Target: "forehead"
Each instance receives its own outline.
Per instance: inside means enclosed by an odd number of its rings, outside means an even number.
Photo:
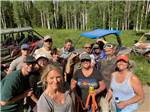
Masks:
[[[48,72],[48,77],[53,77],[62,76],[60,72],[56,70],[53,70]]]

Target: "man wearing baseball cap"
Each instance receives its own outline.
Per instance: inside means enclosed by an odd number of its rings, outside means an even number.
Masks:
[[[16,70],[19,70],[21,67],[23,63],[23,61],[29,54],[29,47],[31,47],[27,44],[22,44],[21,47],[21,56],[12,61],[8,70],[8,73],[6,74],[10,74],[12,71]]]
[[[42,54],[46,55],[49,60],[52,58],[51,53],[52,43],[53,45],[52,37],[48,35],[46,35],[43,40],[44,40],[44,42],[42,48],[40,48],[36,50],[35,49],[34,56],[35,57],[37,57],[37,55]]]
[[[26,97],[30,97],[33,98],[34,96],[33,92],[30,88],[29,83],[29,76],[33,69],[33,67],[36,61],[34,57],[32,56],[27,56],[27,57],[23,59],[23,63],[21,69],[12,72],[4,78],[1,82],[1,92],[0,107],[1,105],[0,111],[3,112],[20,112],[20,108],[23,103],[23,99]]]

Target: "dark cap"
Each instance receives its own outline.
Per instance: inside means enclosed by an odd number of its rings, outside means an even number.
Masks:
[[[36,61],[36,59],[32,56],[28,56],[23,60],[25,64],[26,63],[35,63]]]
[[[24,49],[29,49],[29,45],[27,44],[22,44],[21,47],[22,51]]]
[[[82,53],[79,58],[81,59],[79,60],[88,59],[86,60],[91,60],[91,58],[89,54],[87,53]]]

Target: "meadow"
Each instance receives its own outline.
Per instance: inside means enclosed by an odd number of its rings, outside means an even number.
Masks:
[[[68,38],[72,39],[73,42],[75,47],[78,48],[82,48],[85,43],[95,43],[96,40],[94,39],[89,39],[84,37],[80,37],[80,33],[82,33],[86,31],[76,30],[67,30],[63,29],[59,30],[52,30],[37,28],[35,28],[36,31],[40,33],[40,34],[44,36],[44,35],[48,35],[52,36],[54,42],[53,46],[59,48],[63,47],[65,39],[69,39]],[[135,74],[139,77],[143,84],[150,83],[150,63],[149,63],[141,56],[137,56],[133,54],[130,53],[129,55],[130,59],[134,61],[136,65],[134,69]],[[142,35],[137,35],[135,31],[127,30],[129,31],[121,31],[121,35],[120,35],[122,42],[124,46],[131,47],[134,43],[134,41],[139,39],[141,36]],[[113,35],[111,35],[108,37],[109,39],[108,41],[113,43],[115,40]],[[112,38],[109,38],[110,37]]]

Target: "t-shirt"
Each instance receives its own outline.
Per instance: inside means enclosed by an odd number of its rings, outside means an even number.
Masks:
[[[111,75],[114,71],[115,73],[116,67],[116,60],[114,57],[113,59],[107,60],[101,60],[101,66],[100,70],[104,79],[105,85],[106,83],[107,90],[110,86]]]
[[[65,96],[64,100],[65,98],[64,104],[59,104],[57,103],[52,99],[44,93],[43,93],[38,101],[37,106],[37,112],[74,112],[73,105],[73,101],[69,93],[69,91],[66,91],[64,95]]]
[[[28,90],[30,88],[29,85],[29,81],[28,76],[24,76],[22,75],[20,70],[16,70],[18,71],[15,71],[8,75],[2,80],[0,84],[1,86],[1,97],[0,97],[1,99],[0,100],[3,101],[7,101],[15,97],[24,93],[24,91]],[[20,101],[14,103],[12,103],[5,106],[2,106],[0,109],[1,112],[18,112],[19,104],[20,106]]]
[[[40,48],[36,50],[35,51],[33,55],[35,57],[38,55],[44,55],[42,54],[46,55],[46,56],[49,60],[52,59],[51,52],[51,50],[47,51],[43,46],[42,48]]]
[[[78,94],[81,98],[84,103],[86,102],[87,97],[89,93],[88,90],[89,92],[89,87],[91,86],[95,88],[93,89],[97,89],[99,86],[99,81],[103,81],[101,80],[103,79],[101,73],[97,70],[94,68],[92,73],[89,77],[85,77],[83,74],[82,70],[80,69],[76,71],[73,77],[73,79],[77,81],[77,92]],[[98,97],[97,95],[96,100]]]
[[[24,58],[21,56],[12,61],[11,65],[10,63],[10,68],[13,70],[17,70],[21,69],[21,66],[22,68]]]
[[[59,56],[65,59],[69,58],[68,57],[71,53],[71,52],[75,50],[73,47],[68,51],[65,51],[64,48],[65,47],[61,48],[60,53],[61,51],[61,56]]]

